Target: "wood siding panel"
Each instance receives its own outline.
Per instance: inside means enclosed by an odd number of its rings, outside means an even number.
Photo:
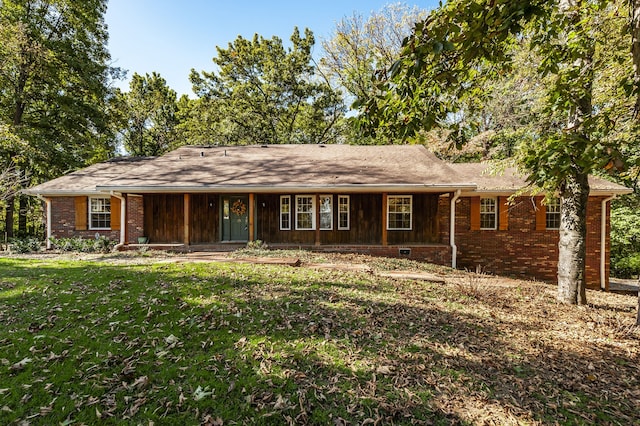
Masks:
[[[338,194],[333,195],[333,216],[334,230],[320,230],[320,244],[325,245],[356,244],[367,244],[378,245],[382,243],[383,209],[382,195],[378,193],[368,194],[341,194],[350,196],[350,230],[338,230]],[[316,231],[302,231],[290,230],[280,231],[279,224],[280,195],[291,195],[292,203],[292,225],[295,220],[295,194],[258,194],[256,198],[257,238],[268,243],[309,244],[316,244]],[[439,243],[439,224],[437,218],[439,196],[435,194],[416,194],[413,198],[413,229],[409,231],[388,231],[388,244],[410,244]]]
[[[295,194],[256,194],[257,239],[270,243],[315,244],[315,230],[295,231]],[[291,195],[291,230],[284,231],[280,231],[279,226],[280,200],[280,195]]]
[[[402,244],[410,244],[439,243],[438,204],[439,196],[436,194],[414,194],[413,198],[412,231],[404,231],[392,230],[388,231],[388,242],[393,245]]]
[[[216,243],[220,241],[219,232],[219,195],[215,194],[191,194],[191,226],[190,235],[192,244],[199,244]]]
[[[75,197],[75,230],[87,230],[88,212],[88,206],[87,208],[88,198],[84,196]]]
[[[183,194],[150,194],[145,196],[144,211],[145,233],[149,238],[149,243],[182,243],[184,235],[184,198]]]

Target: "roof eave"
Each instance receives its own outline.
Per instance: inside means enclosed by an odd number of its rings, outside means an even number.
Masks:
[[[514,189],[510,190],[506,189],[479,189],[481,190],[463,191],[460,195],[464,197],[467,196],[510,196],[517,192],[520,189]],[[624,195],[631,194],[633,191],[627,188],[615,189],[606,189],[592,188],[589,193],[590,196],[601,196]],[[530,196],[532,195],[530,191],[525,191],[520,194],[523,196]],[[538,194],[544,195],[545,191]]]
[[[101,195],[104,193],[96,189],[72,190],[34,190],[33,188],[21,191],[23,194],[35,196],[53,197],[70,196],[82,196]]]
[[[237,193],[241,192],[262,193],[287,192],[314,192],[319,193],[337,191],[346,191],[354,193],[366,192],[452,192],[457,190],[474,189],[476,185],[434,184],[347,184],[343,185],[281,185],[275,186],[253,185],[219,185],[197,186],[114,186],[97,186],[97,190],[103,192],[115,191],[123,193],[207,193],[211,192],[222,193]]]

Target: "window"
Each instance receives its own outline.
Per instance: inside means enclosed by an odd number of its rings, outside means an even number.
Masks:
[[[311,230],[315,229],[315,197],[306,195],[300,195],[296,197],[296,230]]]
[[[497,221],[497,202],[495,198],[480,198],[480,229],[490,229],[488,230],[496,229]]]
[[[110,229],[111,223],[111,207],[110,198],[90,198],[90,208],[89,212],[90,224],[90,229]]]
[[[291,197],[287,195],[283,196],[280,196],[280,230],[291,230]]]
[[[325,230],[333,230],[333,216],[332,205],[333,195],[322,195],[319,197],[320,205],[320,229]]]
[[[412,195],[406,196],[388,196],[387,203],[387,211],[388,217],[387,230],[412,230]]]
[[[546,229],[560,229],[560,200],[557,198],[553,198],[555,199],[550,200],[546,206]]]
[[[338,195],[338,230],[350,230],[350,197],[347,195]]]

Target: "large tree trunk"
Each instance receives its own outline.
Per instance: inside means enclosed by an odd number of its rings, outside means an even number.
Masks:
[[[586,283],[585,278],[586,250],[586,212],[589,190],[588,175],[577,173],[565,181],[560,193],[561,203],[561,215],[558,268],[558,301],[567,304],[586,304]]]
[[[18,224],[18,237],[27,237],[27,222],[28,204],[26,196],[22,195],[18,196],[19,201]]]
[[[632,42],[631,50],[632,56],[634,76],[635,108],[634,113],[637,118],[640,113],[640,0],[629,0],[630,19],[629,26],[631,34]]]
[[[13,238],[14,234],[13,227],[14,229],[14,219],[15,201],[15,197],[11,196],[6,200],[5,219],[5,231],[8,238]]]

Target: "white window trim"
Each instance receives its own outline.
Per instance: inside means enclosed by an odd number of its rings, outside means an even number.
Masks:
[[[318,223],[320,227],[320,230],[327,231],[333,230],[334,228],[333,218],[334,214],[333,201],[333,195],[329,194],[323,194],[319,196],[319,200],[322,200],[324,198],[329,198],[330,202],[330,226],[326,228],[322,228],[322,222],[319,217],[318,219]],[[322,215],[322,211],[320,211],[320,216]],[[322,208],[322,204],[321,202],[320,209]]]
[[[556,198],[551,201],[555,201],[554,205],[556,203],[559,209],[558,212],[552,212],[548,209],[553,205],[549,202],[545,207],[545,229],[552,230],[559,230],[561,226],[555,227],[551,227],[547,226],[548,224],[548,216],[550,213],[557,214],[560,220],[560,209],[561,207],[559,198]],[[558,221],[558,225],[559,223],[561,221]]]
[[[387,213],[386,211],[387,217],[387,230],[392,230],[411,231],[413,228],[413,195],[388,195],[387,198]],[[409,217],[409,221],[410,225],[409,228],[394,228],[390,227],[390,219],[389,221],[390,209],[391,203],[388,201],[392,198],[409,198],[410,208]]]
[[[295,230],[316,230],[316,196],[312,195],[295,195]],[[301,228],[298,223],[298,200],[302,198],[311,198],[311,209],[312,209],[311,213],[312,223],[311,228]]]
[[[111,227],[95,227],[93,226],[92,215],[94,213],[92,210],[92,200],[109,200],[109,205],[110,203],[110,197],[88,197],[88,205],[87,209],[88,217],[88,229],[91,230],[111,230]],[[112,213],[110,210],[109,215],[111,219],[111,215]],[[100,214],[99,212],[95,212],[96,214]]]
[[[292,211],[291,196],[289,195],[281,195],[280,198],[279,222],[279,229],[282,230],[291,230],[291,219]],[[282,208],[284,199],[288,200],[289,211],[287,213],[283,213]],[[288,219],[289,226],[287,227],[283,227],[282,224],[282,219],[284,215],[287,215],[289,220]]]
[[[498,224],[498,201],[497,197],[481,197],[480,200],[480,230],[497,230]],[[495,208],[493,213],[487,212],[483,213],[482,208],[482,200],[486,200],[485,199],[493,200]],[[493,214],[494,216],[494,222],[493,220],[494,226],[492,227],[482,227],[482,215],[485,214]]]
[[[338,215],[338,230],[350,230],[350,196],[348,195],[338,195],[338,209],[337,207]],[[340,209],[342,200],[346,200],[346,207],[347,205],[346,214],[346,220],[347,224],[346,227],[339,225],[341,224],[340,217],[341,213]]]

